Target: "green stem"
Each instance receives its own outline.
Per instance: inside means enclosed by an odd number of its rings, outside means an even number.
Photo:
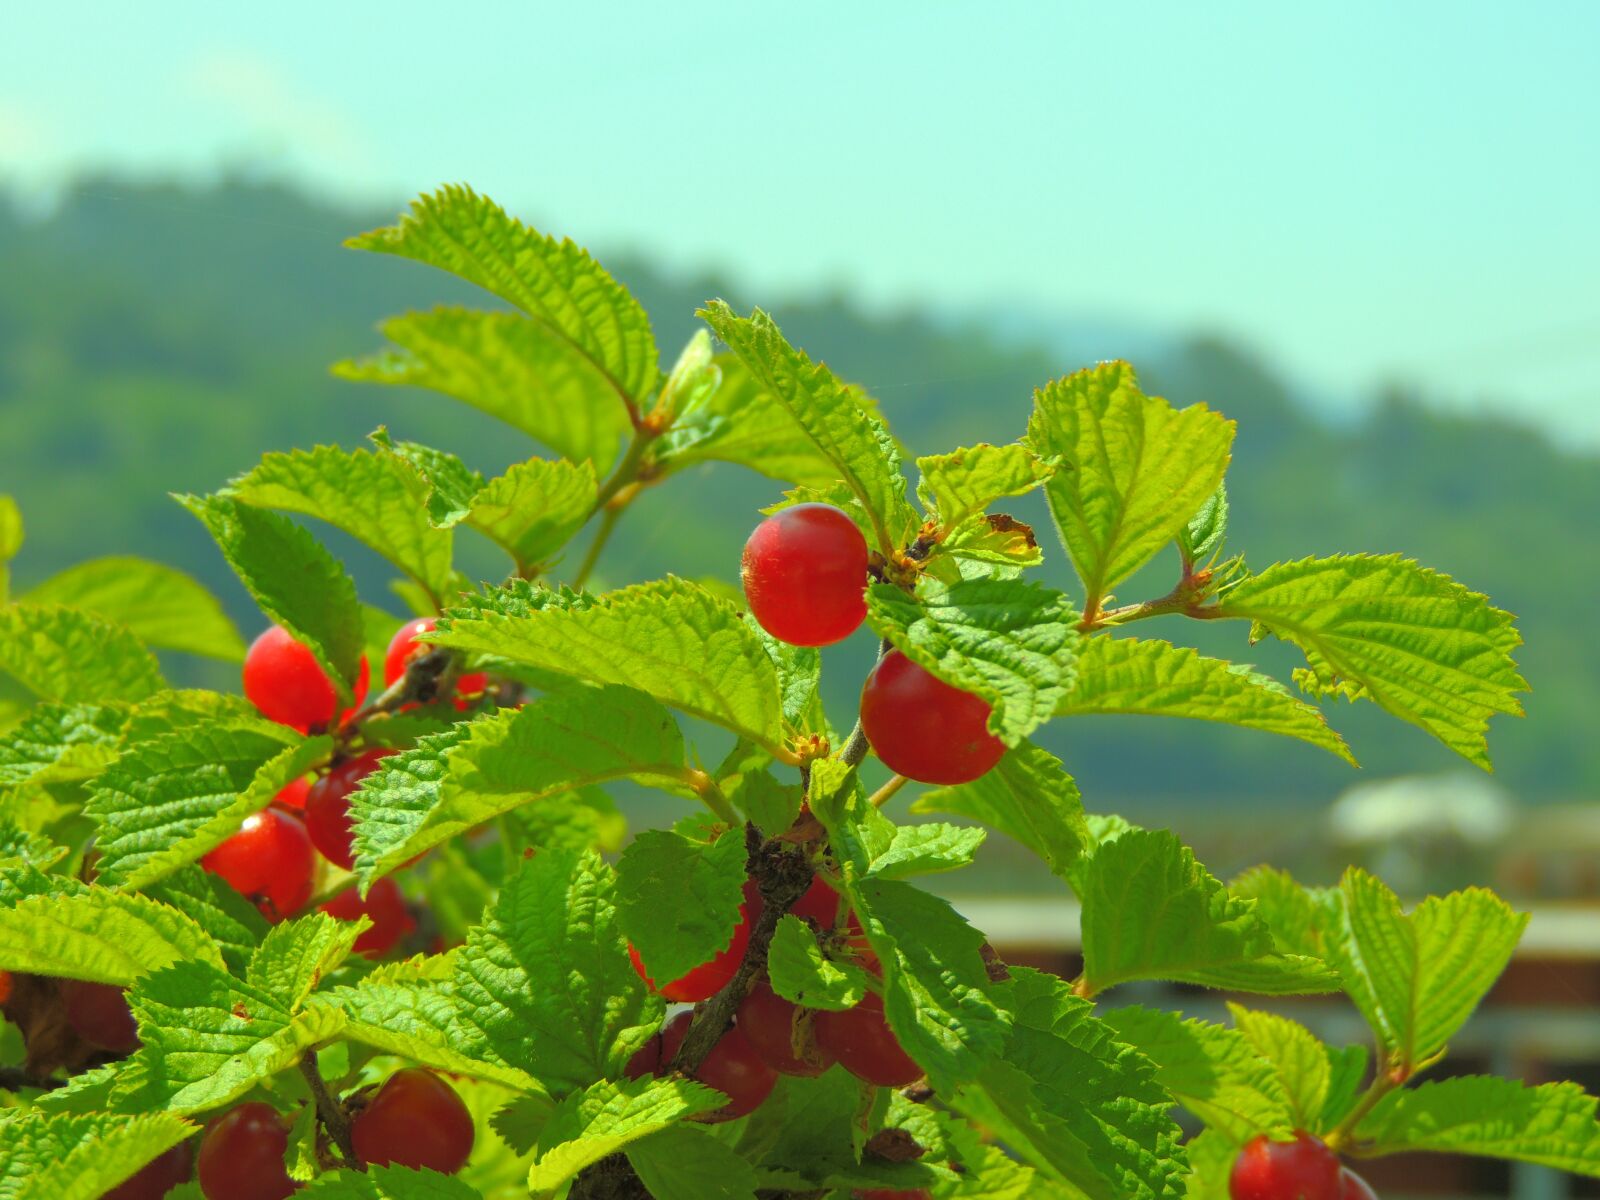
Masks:
[[[581,590],[589,578],[603,550],[610,538],[624,510],[622,506],[606,508],[601,522],[571,585],[574,590]]]
[[[1402,1081],[1396,1078],[1393,1071],[1381,1068],[1366,1092],[1337,1126],[1322,1139],[1335,1153],[1349,1149],[1356,1129],[1364,1118],[1391,1092],[1402,1086]]]
[[[589,513],[591,517],[602,510],[626,486],[637,479],[638,473],[650,445],[659,434],[643,427],[636,431],[623,457],[618,463],[611,476],[600,489]]]
[[[872,806],[880,808],[902,788],[910,780],[905,776],[896,774],[873,794],[868,801]]]

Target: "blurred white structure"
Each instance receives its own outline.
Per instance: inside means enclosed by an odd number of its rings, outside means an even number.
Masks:
[[[1441,873],[1448,876],[1488,862],[1512,834],[1518,819],[1514,798],[1484,775],[1463,772],[1423,776],[1407,776],[1358,785],[1347,790],[1327,811],[1326,828],[1331,840],[1353,860],[1367,866],[1403,895],[1439,888]]]

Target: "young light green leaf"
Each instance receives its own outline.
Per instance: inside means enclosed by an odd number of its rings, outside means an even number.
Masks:
[[[35,695],[50,701],[90,704],[143,700],[165,686],[155,658],[128,630],[76,609],[20,603],[0,607],[0,672],[9,674]]]
[[[1191,565],[1203,565],[1212,561],[1220,554],[1225,544],[1229,517],[1229,507],[1225,481],[1203,504],[1178,535],[1178,544],[1187,563]]]
[[[1250,1010],[1230,1002],[1229,1009],[1237,1029],[1255,1053],[1271,1064],[1288,1100],[1295,1129],[1321,1132],[1319,1122],[1327,1100],[1332,1076],[1332,1065],[1323,1044],[1301,1024],[1280,1015]]]
[[[808,1008],[836,1011],[852,1008],[861,1001],[867,991],[865,972],[853,962],[829,960],[822,952],[815,933],[805,922],[791,913],[780,919],[768,950],[768,971],[772,988],[781,997]]]
[[[689,1124],[669,1126],[630,1144],[625,1154],[648,1193],[657,1200],[756,1200],[757,1174],[749,1163],[716,1137]]]
[[[92,778],[117,758],[117,744],[128,719],[128,709],[119,705],[98,705],[38,704],[16,725],[0,736],[0,786],[17,786],[27,783],[71,782]]]
[[[951,685],[980,696],[993,707],[988,729],[1012,747],[1050,718],[1073,686],[1078,645],[1077,616],[1064,594],[1034,583],[1003,579],[972,579],[949,584],[926,576],[919,584],[915,598],[890,584],[875,584],[868,588],[868,624],[908,657]]]
[[[305,740],[286,727],[260,719],[229,724],[199,725],[133,747],[99,777],[84,811],[96,821],[100,881],[108,886],[132,889],[146,886],[195,861],[230,837],[246,817],[265,808],[282,788],[331,755],[332,739],[322,736]]]
[[[1100,846],[1079,873],[1086,986],[1091,993],[1133,979],[1158,979],[1267,994],[1303,994],[1338,990],[1338,980],[1319,960],[1276,952],[1271,933],[1251,902],[1236,899],[1195,860],[1192,851],[1167,831],[1131,830]]]
[[[942,455],[921,457],[916,462],[921,476],[916,493],[923,505],[937,515],[938,522],[946,532],[952,531],[983,512],[998,499],[1026,494],[1053,474],[1053,465],[1040,460],[1029,446],[1019,443],[996,446],[984,443]]]
[[[1191,1173],[1185,1180],[1184,1200],[1231,1200],[1229,1183],[1232,1167],[1238,1156],[1239,1145],[1222,1131],[1208,1128],[1192,1139],[1184,1147]]]
[[[502,546],[514,560],[520,573],[528,574],[544,564],[572,538],[594,510],[597,488],[593,467],[588,462],[576,463],[564,460],[531,459],[514,465],[474,495],[466,522]]]
[[[195,1127],[169,1113],[149,1113],[131,1116],[97,1113],[49,1115],[24,1113],[0,1124],[0,1200],[98,1200],[138,1172],[144,1165],[191,1136]]]
[[[1293,879],[1288,872],[1259,865],[1241,874],[1229,886],[1230,895],[1256,901],[1258,915],[1268,924],[1278,948],[1284,952],[1328,959],[1328,939],[1343,922],[1342,901],[1337,889],[1305,887]]]
[[[986,837],[985,830],[936,822],[914,826],[900,826],[895,829],[894,839],[886,851],[874,860],[869,873],[874,877],[884,879],[904,879],[915,875],[945,872],[969,865]]]
[[[639,401],[654,391],[660,375],[659,357],[648,319],[638,302],[585,251],[570,241],[546,237],[509,216],[497,204],[461,185],[449,185],[417,199],[398,224],[349,239],[349,247],[406,257],[455,274],[501,297],[570,342],[624,396]]]
[[[1596,1119],[1597,1100],[1573,1082],[1549,1083],[1534,1088],[1518,1081],[1485,1076],[1462,1076],[1392,1092],[1356,1128],[1364,1150],[1380,1155],[1419,1151],[1479,1155],[1538,1164],[1590,1178],[1600,1178],[1600,1125]]]
[[[654,980],[665,986],[729,948],[742,913],[747,854],[741,830],[730,830],[709,844],[668,830],[640,831],[617,863],[618,894],[622,928]]]
[[[278,1001],[292,1014],[301,1011],[307,999],[323,980],[349,956],[356,938],[371,924],[365,916],[356,921],[339,920],[325,913],[315,912],[274,926],[252,956],[245,975],[247,983],[261,989]]]
[[[1510,614],[1492,607],[1485,597],[1398,554],[1379,557],[1343,555],[1274,565],[1234,586],[1218,604],[1218,615],[1251,620],[1253,641],[1269,634],[1299,646],[1309,665],[1295,673],[1296,683],[1309,694],[1366,697],[1396,716],[1426,730],[1468,760],[1489,770],[1486,736],[1487,722],[1494,713],[1523,714],[1515,693],[1528,689],[1510,654],[1522,642]]]
[[[245,645],[217,599],[204,586],[186,574],[164,565],[128,555],[93,559],[64,570],[31,589],[22,599],[34,604],[58,604],[77,608],[126,627],[147,645],[236,662],[243,660]]]
[[[0,606],[10,601],[9,586],[9,561],[17,554],[24,542],[24,526],[20,511],[13,497],[0,492]]]
[[[1110,361],[1039,388],[1027,440],[1041,457],[1059,456],[1063,464],[1046,485],[1047,499],[1064,543],[1086,588],[1086,611],[1097,612],[1111,591],[1175,537],[1219,486],[1228,465],[1235,424],[1200,404],[1176,411],[1167,401],[1142,394],[1131,366]]]
[[[556,1110],[543,1130],[538,1156],[529,1173],[528,1188],[536,1194],[552,1194],[584,1168],[690,1116],[713,1110],[726,1102],[721,1093],[685,1078],[646,1078],[620,1082],[602,1080],[569,1095]]]
[[[786,758],[776,671],[762,644],[734,607],[695,584],[670,577],[664,580],[629,587],[595,599],[506,587],[490,593],[478,606],[452,609],[429,640],[447,646],[499,656],[521,664],[599,683],[619,684],[643,691],[662,703],[733,731]]]
[[[740,318],[722,301],[711,301],[699,314],[742,362],[759,386],[783,405],[811,438],[869,515],[876,536],[871,540],[885,556],[902,549],[919,522],[906,498],[899,451],[881,417],[852,390],[837,380],[824,364],[815,364],[789,344],[767,314],[756,308],[748,318]]]
[[[1460,1028],[1507,965],[1529,919],[1488,891],[1475,888],[1425,900],[1410,916],[1402,912],[1398,898],[1379,879],[1353,867],[1340,883],[1344,906],[1342,927],[1329,940],[1329,961],[1338,967],[1347,992],[1369,1022],[1394,1067],[1406,1074],[1442,1050]]]
[[[929,791],[918,797],[910,810],[915,813],[936,812],[950,813],[981,821],[1018,841],[1039,856],[1057,877],[1063,878],[1091,842],[1079,792],[1073,779],[1066,774],[1059,759],[1031,743],[1025,742],[1007,752],[993,769],[971,783]]]
[[[336,559],[305,529],[282,515],[241,503],[225,494],[207,497],[181,496],[176,498],[206,526],[228,562],[268,618],[286,629],[310,649],[334,684],[342,704],[350,705],[364,643],[363,618],[354,583]]]
[[[297,1200],[483,1200],[482,1193],[459,1178],[429,1170],[414,1170],[402,1165],[365,1167],[361,1170],[344,1169],[323,1174],[296,1193]]]
[[[1354,758],[1340,735],[1329,727],[1321,711],[1295,697],[1279,683],[1245,666],[1203,656],[1190,648],[1180,648],[1163,641],[1148,641],[1123,637],[1097,636],[1081,641],[1076,682],[1056,710],[1056,715],[1133,714],[1191,718],[1217,721],[1296,738],[1328,750],[1356,766]]]
[[[398,459],[417,475],[426,488],[426,503],[429,519],[436,528],[447,529],[459,524],[470,513],[472,498],[484,487],[485,481],[481,473],[471,469],[455,454],[415,442],[395,442],[385,426],[380,426],[368,436],[380,453]]]
[[[627,777],[661,782],[686,775],[681,734],[668,711],[642,693],[620,685],[557,691],[519,709],[502,711],[421,739],[413,749],[386,758],[379,769],[365,778],[351,802],[357,871],[370,882],[425,850],[510,810],[563,796],[590,785]]]

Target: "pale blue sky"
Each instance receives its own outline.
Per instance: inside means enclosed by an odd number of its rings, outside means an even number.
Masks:
[[[1182,330],[1207,327],[1247,339],[1315,391],[1360,394],[1388,377],[1416,380],[1455,404],[1498,398],[1600,446],[1600,2],[1061,3],[561,4],[300,2],[245,6],[151,1],[133,7],[57,1],[8,6],[0,49],[0,176],[41,190],[84,166],[206,173],[225,160],[259,163],[343,197],[389,203],[445,180],[466,180],[544,225],[594,245],[647,250],[675,267],[726,267],[770,295],[840,284],[875,304],[918,302],[975,310],[994,303]]]

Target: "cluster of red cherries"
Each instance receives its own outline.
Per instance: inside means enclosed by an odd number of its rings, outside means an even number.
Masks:
[[[1337,1155],[1319,1138],[1302,1131],[1292,1141],[1275,1142],[1262,1135],[1247,1143],[1237,1158],[1231,1172],[1229,1186],[1231,1200],[1377,1200],[1376,1195],[1368,1183],[1359,1175],[1342,1165]]]

